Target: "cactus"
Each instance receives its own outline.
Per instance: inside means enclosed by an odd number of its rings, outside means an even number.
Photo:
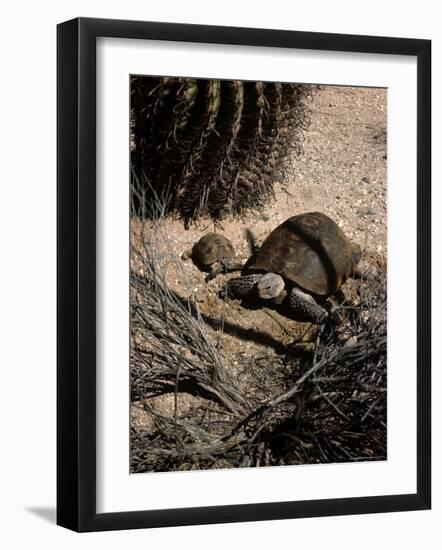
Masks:
[[[133,178],[144,187],[143,200],[148,200],[153,192],[166,201],[167,211],[176,212],[188,223],[202,216],[210,216],[215,219],[242,213],[247,209],[259,206],[272,194],[275,178],[281,177],[285,160],[290,153],[300,154],[302,147],[302,137],[309,124],[305,100],[312,92],[312,86],[299,84],[229,81],[166,77],[137,76],[131,76],[131,157]]]

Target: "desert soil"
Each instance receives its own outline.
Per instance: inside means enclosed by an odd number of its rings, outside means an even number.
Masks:
[[[191,261],[184,262],[179,258],[204,234],[211,231],[220,232],[231,240],[240,259],[245,261],[251,254],[244,231],[251,230],[259,245],[272,229],[291,216],[304,212],[320,211],[334,219],[350,239],[360,244],[365,256],[381,271],[386,269],[387,247],[387,91],[383,89],[325,86],[315,93],[309,104],[311,123],[305,137],[303,154],[291,161],[286,182],[276,182],[274,198],[263,208],[256,212],[250,212],[244,219],[224,220],[217,227],[211,220],[202,220],[186,231],[180,220],[166,219],[161,222],[158,245],[170,256],[168,271],[168,285],[181,296],[193,299],[198,305],[208,325],[209,330],[225,354],[278,354],[288,344],[296,340],[311,338],[314,327],[297,321],[278,311],[264,307],[248,308],[234,300],[222,300],[218,294],[227,279],[239,274],[220,275],[213,281],[205,282],[206,273],[201,272]],[[148,222],[133,221],[133,230],[136,236],[143,228],[147,235],[152,229]],[[346,295],[354,296],[357,291],[357,284],[350,280],[342,288]],[[142,422],[135,412],[134,423]]]

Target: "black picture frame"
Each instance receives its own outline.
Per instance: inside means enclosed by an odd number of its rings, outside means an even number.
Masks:
[[[430,306],[431,186],[431,40],[349,35],[149,22],[80,18],[57,25],[58,57],[57,63],[58,213],[57,314],[58,318],[57,387],[57,524],[79,532],[263,520],[419,510],[429,509],[431,505],[431,439]],[[366,497],[234,505],[108,513],[96,513],[96,253],[96,37],[110,37],[237,45],[295,48],[326,51],[392,54],[417,57],[417,65],[417,396],[417,493]]]

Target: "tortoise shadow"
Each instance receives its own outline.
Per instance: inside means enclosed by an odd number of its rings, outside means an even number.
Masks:
[[[269,310],[274,311],[283,316],[291,320],[302,323],[311,323],[311,319],[303,315],[299,312],[295,312],[288,303],[287,298],[280,304],[275,303],[270,300],[264,300],[257,297],[246,297],[241,300],[241,306],[248,310],[252,310],[253,311],[265,308]],[[325,302],[320,303],[325,307]]]
[[[175,300],[183,307],[187,310],[194,319],[198,320],[202,319],[208,326],[217,331],[222,330],[222,332],[240,339],[244,341],[248,341],[267,346],[272,349],[278,354],[282,354],[286,351],[286,347],[280,342],[267,333],[259,331],[255,329],[242,327],[238,324],[201,312],[194,302],[182,296],[178,293],[168,287],[168,291],[171,296]],[[138,280],[150,284],[148,278],[140,274],[131,271],[132,275]]]
[[[267,346],[272,349],[278,354],[282,354],[286,351],[286,347],[280,342],[267,333],[250,328],[245,328],[236,323],[208,315],[202,312],[191,302],[175,292],[171,291],[174,296],[184,307],[189,308],[192,315],[195,319],[202,318],[205,324],[217,331],[222,330],[222,332],[240,339],[244,341],[248,341]]]

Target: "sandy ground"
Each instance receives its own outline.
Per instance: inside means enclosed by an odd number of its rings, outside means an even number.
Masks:
[[[163,221],[160,227],[158,244],[170,258],[167,278],[169,286],[184,298],[191,297],[196,301],[207,323],[209,331],[218,342],[224,353],[267,354],[281,353],[285,345],[299,339],[311,339],[311,326],[292,319],[282,312],[264,307],[247,308],[238,301],[218,298],[226,279],[239,274],[221,275],[209,283],[205,282],[206,273],[201,272],[191,261],[183,262],[179,257],[205,234],[211,231],[219,232],[231,239],[239,258],[245,261],[251,254],[245,234],[246,229],[252,230],[258,244],[262,242],[272,229],[291,216],[307,211],[320,211],[334,219],[350,239],[360,244],[366,257],[382,271],[386,269],[387,201],[387,94],[385,89],[338,87],[328,86],[319,90],[310,102],[311,124],[305,138],[303,155],[294,159],[288,170],[288,180],[283,184],[276,182],[274,200],[258,212],[251,212],[244,220],[224,220],[221,227],[208,220],[199,222],[198,226],[185,230],[181,221],[169,219]],[[357,284],[349,279],[342,290],[351,297],[357,292]],[[141,222],[135,221],[132,226],[137,235],[142,229]],[[148,222],[143,228],[148,236],[151,230]]]

